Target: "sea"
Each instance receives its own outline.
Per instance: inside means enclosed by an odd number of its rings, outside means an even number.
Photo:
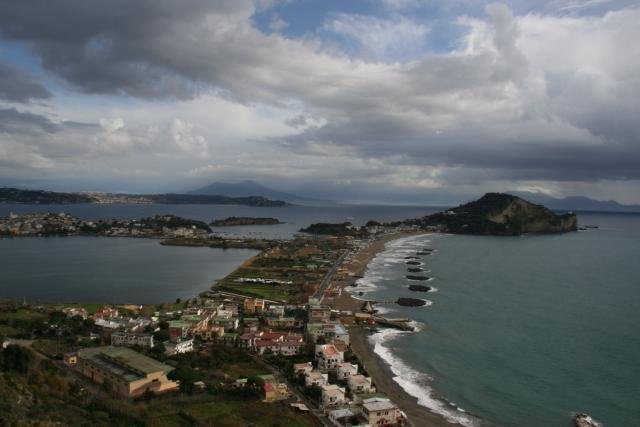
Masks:
[[[194,297],[237,268],[244,261],[259,252],[253,250],[162,246],[157,239],[146,239],[72,236],[68,237],[44,237],[0,238],[0,298],[31,302],[59,302],[159,303]],[[370,219],[372,214],[380,221],[390,221],[419,216],[434,211],[434,208],[406,207],[335,206],[317,207],[298,206],[257,208],[247,206],[225,205],[86,204],[51,205],[0,204],[0,218],[13,213],[19,214],[41,212],[67,213],[84,220],[143,218],[159,214],[174,214],[182,217],[209,222],[231,216],[276,217],[284,223],[276,225],[215,227],[215,233],[224,236],[243,236],[276,239],[291,239],[300,229],[314,222],[352,222],[360,226]]]
[[[579,224],[599,227],[567,234],[502,237],[425,234],[393,241],[369,264],[364,276],[351,291],[357,298],[387,300],[408,297],[426,299],[425,307],[378,306],[386,316],[412,318],[416,332],[381,329],[368,337],[376,353],[390,366],[396,381],[422,404],[452,420],[467,426],[570,426],[573,412],[587,412],[604,426],[640,426],[640,214],[578,213]],[[83,237],[0,239],[0,298],[73,302],[156,303],[194,296],[237,267],[256,251],[162,246],[154,239]],[[368,220],[389,221],[422,216],[440,209],[411,206],[348,206],[259,208],[239,206],[181,205],[0,205],[0,216],[28,212],[67,212],[83,219],[136,218],[168,213],[205,221],[232,216],[276,217],[286,223],[280,225],[219,228],[216,233],[273,238],[290,238],[301,228],[313,222],[351,222],[359,226]],[[418,256],[422,273],[408,273],[405,257]],[[433,287],[429,293],[409,291],[410,283]],[[407,273],[429,276],[427,281],[409,281]],[[431,255],[415,255],[425,249],[432,249]]]
[[[412,319],[417,331],[408,333],[389,329],[380,330],[369,337],[376,353],[389,364],[397,382],[421,403],[451,420],[467,426],[568,427],[575,412],[587,412],[603,426],[640,426],[640,218],[639,214],[578,214],[580,225],[595,225],[599,228],[559,235],[530,235],[518,237],[502,237],[426,234],[393,241],[370,263],[364,276],[351,291],[358,298],[385,301],[405,297],[425,299],[424,307],[378,306],[386,317]],[[419,255],[422,273],[409,273],[430,278],[426,281],[407,280],[407,258],[431,248],[430,255]],[[430,292],[415,292],[408,289],[410,283],[432,287]]]

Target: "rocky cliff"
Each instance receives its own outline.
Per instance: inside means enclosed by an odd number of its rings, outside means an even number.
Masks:
[[[427,227],[435,227],[442,231],[453,233],[470,234],[501,235],[518,235],[526,233],[561,233],[577,230],[577,219],[574,213],[556,214],[543,206],[534,204],[515,196],[501,193],[487,193],[482,198],[446,211],[421,218],[412,223]]]

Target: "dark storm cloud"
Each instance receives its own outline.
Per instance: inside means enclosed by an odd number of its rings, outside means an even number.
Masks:
[[[0,100],[23,103],[28,102],[33,100],[50,98],[51,94],[43,85],[38,82],[29,74],[11,65],[0,62]]]
[[[281,150],[272,158],[260,157],[260,163],[274,174],[289,170],[283,158],[309,159],[306,174],[320,176],[345,157],[353,163],[341,163],[340,180],[350,175],[364,186],[378,176],[393,176],[400,181],[405,167],[434,169],[434,184],[473,183],[475,179],[574,181],[590,182],[605,179],[640,179],[640,95],[640,51],[636,44],[627,42],[640,38],[640,8],[631,7],[592,17],[529,14],[515,17],[505,5],[489,4],[484,18],[459,17],[458,24],[467,31],[452,53],[428,54],[407,63],[371,62],[326,51],[317,40],[299,40],[257,31],[251,20],[257,6],[251,1],[85,0],[0,2],[0,34],[4,39],[25,42],[48,70],[82,91],[94,94],[119,94],[148,99],[191,99],[208,91],[248,105],[266,105],[291,110],[290,119],[281,121],[292,130],[288,136],[271,139]],[[130,146],[132,138],[145,148],[146,132],[134,138],[118,127],[109,136],[109,147]],[[175,129],[168,131],[177,144],[200,147],[190,152],[207,153],[205,138],[184,137]],[[14,131],[29,122],[38,129],[37,118],[24,117],[22,126],[14,116]],[[106,144],[95,143],[107,152]]]
[[[47,133],[53,133],[60,130],[60,125],[54,123],[45,117],[37,114],[21,112],[13,108],[0,108],[0,134],[17,134],[22,135],[26,134]],[[2,138],[0,135],[0,142]]]
[[[168,96],[188,98],[198,91],[201,78],[197,69],[199,65],[205,65],[206,70],[212,69],[205,57],[205,64],[199,64],[195,56],[184,62],[183,53],[193,51],[193,46],[202,42],[198,38],[207,34],[192,33],[190,25],[211,14],[226,17],[244,13],[250,5],[242,0],[212,1],[203,0],[173,1],[166,0],[114,1],[89,0],[85,1],[65,0],[52,2],[45,0],[27,0],[0,3],[0,33],[5,39],[27,41],[42,59],[43,65],[89,93],[126,93],[135,96],[153,98]]]

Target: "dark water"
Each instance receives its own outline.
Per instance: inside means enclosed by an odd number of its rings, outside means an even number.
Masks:
[[[429,299],[433,305],[421,308],[393,308],[390,313],[412,318],[419,322],[420,332],[407,334],[384,331],[371,337],[377,352],[391,363],[400,383],[425,404],[469,424],[478,423],[455,408],[461,408],[480,417],[483,425],[524,426],[569,426],[572,412],[586,411],[607,426],[640,426],[640,232],[640,215],[583,215],[580,222],[599,225],[601,229],[560,235],[513,237],[485,237],[433,235],[393,242],[371,265],[362,285],[371,297],[386,299],[408,296]],[[435,280],[426,283],[437,288],[437,292],[417,293],[409,291],[404,257],[425,246],[436,248],[438,253],[423,257],[424,267]],[[433,399],[433,389],[451,404],[442,404]]]
[[[153,303],[166,302],[192,297],[209,288],[215,279],[224,277],[258,251],[161,246],[157,240],[146,239],[86,237],[65,237],[0,239],[0,298],[25,299],[29,301],[66,302]]]
[[[393,313],[417,320],[421,331],[407,334],[385,329],[372,337],[376,351],[392,364],[398,382],[424,404],[470,425],[479,422],[467,414],[476,414],[485,425],[522,426],[569,426],[572,411],[586,411],[608,426],[631,426],[640,424],[640,215],[607,215],[579,214],[580,224],[598,224],[600,229],[554,236],[486,237],[430,235],[392,243],[370,266],[361,288],[384,300],[403,296],[427,298],[434,304],[421,308],[393,308]],[[214,280],[229,273],[254,251],[164,247],[154,240],[76,237],[0,239],[0,297],[66,301],[159,302],[192,296],[209,287]],[[289,237],[300,228],[314,222],[350,221],[359,225],[370,219],[386,221],[419,216],[432,212],[432,208],[361,206],[261,208],[234,206],[116,205],[27,206],[23,205],[0,205],[0,217],[12,212],[65,211],[85,219],[113,218],[137,218],[165,212],[202,220],[232,216],[272,216],[286,221],[286,225],[228,228],[224,232],[272,237]],[[423,260],[437,292],[423,294],[409,291],[404,257],[427,245],[439,251]],[[436,391],[445,401],[434,399]]]
[[[163,247],[155,240],[95,237],[58,237],[54,238],[32,238],[0,239],[0,298],[12,298],[47,301],[56,301],[156,303],[194,296],[206,289],[217,279],[225,276],[256,252],[245,250],[228,250],[205,248]],[[284,224],[268,226],[219,227],[214,230],[218,233],[274,238],[289,238],[301,228],[313,222],[339,222],[350,221],[356,224],[363,224],[370,219],[388,221],[424,215],[434,210],[415,207],[355,206],[260,208],[243,206],[189,205],[20,205],[0,204],[0,218],[10,213],[53,212],[65,212],[86,220],[117,218],[133,219],[168,213],[209,222],[214,218],[225,218],[231,216],[258,216],[279,218]]]

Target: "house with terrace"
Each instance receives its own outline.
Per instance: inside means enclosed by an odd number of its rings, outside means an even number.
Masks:
[[[315,345],[315,353],[318,369],[323,370],[333,370],[337,368],[344,360],[344,353],[338,350],[334,344],[324,344],[320,345]]]
[[[336,371],[338,379],[346,381],[349,376],[356,375],[358,372],[358,364],[352,364],[348,362],[343,362],[338,365]]]

